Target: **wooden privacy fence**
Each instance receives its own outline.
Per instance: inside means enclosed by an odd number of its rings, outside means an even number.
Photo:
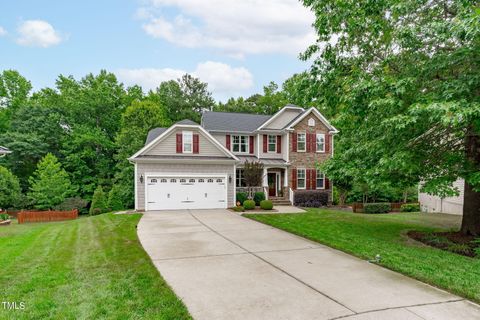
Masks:
[[[17,219],[19,224],[31,222],[44,222],[55,221],[70,220],[77,219],[78,215],[78,211],[79,210],[75,209],[70,211],[22,211],[17,213]]]
[[[398,202],[396,203],[390,203],[390,207],[391,207],[390,211],[393,212],[400,212],[402,204],[408,204],[410,203]],[[359,202],[356,202],[352,204],[352,211],[355,213],[359,212],[363,212],[363,203]]]

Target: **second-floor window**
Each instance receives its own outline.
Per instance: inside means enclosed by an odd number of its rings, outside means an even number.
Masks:
[[[319,152],[325,152],[325,134],[316,134],[316,151]]]
[[[193,142],[193,133],[190,131],[183,131],[183,139],[182,137],[183,145],[183,153],[192,153],[192,152],[193,146],[192,148]]]
[[[269,135],[268,138],[268,152],[276,152],[277,138],[277,136],[275,135]]]
[[[306,170],[304,169],[297,169],[297,188],[300,189],[305,189],[306,187]]]
[[[298,133],[297,136],[297,151],[304,152],[306,151],[306,133]]]
[[[232,136],[232,151],[235,152],[245,153],[248,152],[249,142],[249,137],[247,136]]]

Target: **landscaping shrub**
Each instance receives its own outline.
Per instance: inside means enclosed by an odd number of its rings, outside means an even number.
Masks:
[[[242,206],[235,206],[237,207],[233,207],[232,209],[237,212],[244,212],[245,210],[246,209]]]
[[[272,210],[273,208],[273,202],[270,200],[262,200],[260,203],[260,205],[261,209],[266,210]]]
[[[478,238],[473,241],[473,242],[478,245],[476,246],[478,247],[474,248],[475,255],[480,258],[480,238]]]
[[[401,207],[401,212],[419,212],[420,210],[420,205],[415,203],[416,204],[402,204]]]
[[[105,212],[107,212],[107,201],[106,196],[101,186],[98,186],[94,193],[89,213],[92,215],[96,215]]]
[[[243,208],[244,206],[245,210],[251,210],[255,209],[255,201],[253,200],[245,200],[243,203]]]
[[[9,219],[9,215],[5,213],[4,214],[0,214],[0,221],[4,220],[8,220]]]
[[[391,207],[390,203],[367,203],[365,204],[364,205],[364,213],[387,213],[389,212]]]
[[[113,186],[109,193],[108,198],[107,207],[114,211],[116,211],[123,210],[124,208],[122,201],[120,188],[118,185],[114,185],[116,186]]]
[[[236,201],[239,201],[242,205],[244,202],[244,201],[248,199],[248,196],[246,192],[238,192],[236,195]]]
[[[260,206],[261,201],[265,200],[265,193],[263,192],[255,192],[253,200],[255,201],[256,206]]]
[[[326,206],[328,203],[328,193],[323,191],[317,190],[297,190],[294,194],[294,205],[304,207],[317,207]]]
[[[88,203],[88,201],[83,199],[79,197],[70,197],[72,198],[67,198],[60,204],[54,207],[55,210],[62,211],[67,211],[71,210],[76,209],[82,214],[88,213],[87,207]]]
[[[21,191],[19,183],[17,177],[12,174],[10,170],[0,165],[0,208],[7,208],[15,205],[21,195]]]

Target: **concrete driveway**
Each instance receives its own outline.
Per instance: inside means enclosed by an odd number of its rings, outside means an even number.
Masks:
[[[380,319],[397,320],[480,319],[480,307],[466,300],[430,286],[338,251],[234,214],[226,210],[185,210],[150,212],[144,214],[138,226],[138,234],[142,244],[161,274],[186,305],[194,319],[249,319],[346,319],[355,320]]]

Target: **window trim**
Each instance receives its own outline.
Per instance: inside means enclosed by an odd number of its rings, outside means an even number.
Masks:
[[[307,135],[305,131],[301,131],[303,132],[299,132],[295,133],[297,134],[296,152],[306,152],[307,139]],[[299,149],[299,144],[300,138],[299,140],[300,135],[303,135],[304,137],[304,149],[302,150]]]
[[[325,153],[326,145],[326,135],[323,133],[316,133],[315,139],[316,152],[321,153]],[[323,136],[323,150],[319,150],[318,147],[318,138],[319,136]]]
[[[297,185],[297,189],[303,190],[306,189],[306,169],[304,168],[297,168]],[[300,187],[299,182],[300,178],[299,177],[299,172],[302,171],[303,171],[303,176],[304,186],[302,187]]]
[[[267,153],[277,153],[277,145],[278,139],[277,135],[267,135]],[[274,147],[275,147],[273,151],[270,150],[270,145],[274,143],[271,143],[270,141],[270,137],[274,137],[275,138]]]
[[[185,153],[193,153],[193,132],[191,131],[182,131],[182,152]],[[191,138],[190,143],[186,143],[186,141],[185,137],[188,136]],[[187,145],[190,144],[190,149],[189,151],[185,150],[185,146]]]
[[[243,168],[237,168],[236,171],[236,179],[235,184],[236,188],[241,188],[246,187],[245,182],[243,186],[242,185],[242,179],[244,182],[243,173]],[[237,182],[240,182],[240,185],[237,184]]]
[[[250,144],[250,136],[248,135],[231,135],[231,151],[234,153],[245,154],[249,154]],[[245,151],[241,151],[241,145],[242,145],[241,141],[242,137],[245,137],[246,139],[246,147]],[[239,139],[238,145],[239,151],[234,151],[234,147],[235,143],[234,144],[235,137],[238,137]]]
[[[325,174],[319,170],[316,170],[316,178],[315,176],[316,189],[323,189],[321,190],[325,189]],[[319,173],[323,175],[322,181],[323,179],[322,187],[319,187],[318,184],[318,179],[319,181],[318,177]]]

